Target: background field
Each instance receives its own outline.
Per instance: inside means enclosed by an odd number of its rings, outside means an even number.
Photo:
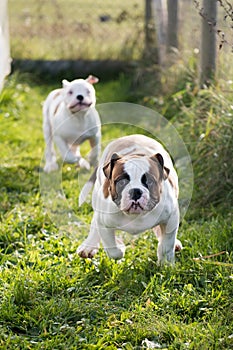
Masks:
[[[143,2],[138,0],[132,0],[125,4],[120,1],[89,1],[58,0],[48,2],[46,1],[31,1],[26,3],[22,0],[18,1],[10,0],[9,5],[10,24],[12,41],[12,48],[14,57],[21,58],[67,59],[74,58],[90,59],[119,58],[129,59],[138,58],[142,47],[142,42],[144,22],[143,6]],[[22,51],[22,37],[28,43]]]
[[[77,202],[80,184],[88,177],[87,173],[77,171],[74,167],[61,164],[62,191],[58,189],[51,202],[46,202],[40,187],[42,161],[44,149],[41,108],[43,101],[50,90],[60,85],[60,79],[55,78],[45,84],[44,80],[32,74],[23,74],[16,72],[8,78],[5,87],[0,96],[0,177],[1,181],[0,204],[0,348],[5,349],[127,349],[178,349],[229,350],[233,348],[233,255],[233,226],[232,209],[233,205],[232,168],[233,133],[232,58],[228,46],[218,54],[218,78],[215,86],[201,90],[197,84],[199,55],[194,49],[198,40],[197,32],[189,29],[190,25],[185,19],[196,15],[190,1],[183,1],[182,5],[193,9],[182,13],[183,22],[186,29],[180,32],[182,50],[178,52],[172,65],[163,70],[141,63],[129,74],[121,74],[114,80],[101,80],[96,86],[98,104],[109,102],[131,102],[141,104],[159,112],[175,125],[186,145],[192,158],[195,177],[192,202],[179,230],[184,249],[176,255],[176,266],[158,267],[156,255],[157,242],[151,230],[135,238],[126,237],[127,249],[125,258],[118,263],[108,259],[102,249],[94,259],[81,260],[76,253],[77,247],[87,234],[92,215],[90,201],[80,208]],[[9,7],[12,36],[12,56],[20,58],[65,58],[68,50],[73,57],[89,57],[88,45],[76,56],[74,31],[76,22],[66,31],[59,20],[67,13],[72,14],[79,4],[79,13],[94,5],[90,1],[83,4],[71,1],[30,1],[29,5],[24,2],[9,0]],[[130,27],[142,30],[142,24],[133,19],[141,15],[141,2],[131,1],[123,7],[118,2],[106,3],[109,7],[96,6],[88,28],[94,33],[99,25],[99,16],[113,8],[112,21],[100,23],[114,28],[118,38],[127,43]],[[138,130],[138,126],[120,125],[109,126],[103,127],[103,143],[112,138]],[[90,44],[90,58],[119,57],[120,40],[115,51],[96,43],[95,50]],[[133,18],[119,24],[114,20],[124,10],[133,13]],[[62,42],[51,35],[51,28],[57,24],[58,37]],[[107,29],[104,38],[115,43],[117,37],[107,36]],[[140,50],[121,57],[138,57]],[[49,179],[53,185],[58,177],[52,175]],[[83,144],[83,152],[89,152],[88,144]]]

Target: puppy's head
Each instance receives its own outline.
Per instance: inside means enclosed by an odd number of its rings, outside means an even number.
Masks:
[[[156,154],[150,157],[141,155],[135,155],[128,157],[121,156],[115,153],[112,156],[110,161],[102,168],[106,178],[104,185],[104,195],[106,199],[110,195],[113,201],[118,207],[122,211],[127,214],[142,214],[151,210],[159,203],[162,191],[162,181],[168,177],[169,171],[164,165],[162,154]]]
[[[95,90],[93,86],[93,84],[97,83],[99,79],[91,75],[86,79],[77,79],[70,82],[66,80],[62,80],[63,88],[63,92],[64,100],[68,109],[73,113],[75,113],[79,111],[84,110],[92,106],[95,106],[96,101]]]

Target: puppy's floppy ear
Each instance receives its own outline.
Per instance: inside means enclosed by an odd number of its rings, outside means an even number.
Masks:
[[[159,153],[156,154],[150,157],[151,159],[155,161],[156,160],[158,161],[161,166],[163,174],[162,176],[165,181],[168,177],[170,170],[166,167],[164,167],[164,161],[163,156]]]
[[[107,179],[110,180],[112,175],[113,168],[117,160],[118,160],[122,157],[119,154],[115,153],[113,153],[111,159],[108,163],[104,165],[103,170],[104,173]]]
[[[99,79],[96,77],[92,75],[89,75],[86,79],[87,82],[93,85],[94,84],[98,83]]]
[[[62,84],[63,88],[65,88],[70,85],[70,82],[65,79],[63,81],[62,79]]]

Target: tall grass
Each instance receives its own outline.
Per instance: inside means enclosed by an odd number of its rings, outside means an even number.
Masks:
[[[231,161],[233,148],[233,100],[232,96],[233,82],[229,77],[233,74],[232,69],[233,56],[229,52],[224,55],[219,52],[219,68],[217,74],[216,82],[209,88],[200,89],[198,83],[198,62],[199,58],[198,51],[195,50],[190,56],[184,57],[178,56],[174,64],[159,72],[155,71],[154,75],[158,78],[156,84],[152,78],[153,74],[153,68],[147,73],[146,94],[144,88],[144,81],[139,84],[142,104],[143,103],[157,110],[175,125],[187,146],[191,156],[193,163],[195,181],[194,182],[193,205],[196,209],[205,208],[207,213],[211,206],[223,211],[231,211],[233,204],[233,166]]]

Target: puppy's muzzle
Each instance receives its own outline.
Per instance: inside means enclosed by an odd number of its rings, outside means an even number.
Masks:
[[[136,201],[140,199],[143,193],[141,189],[137,188],[134,188],[129,191],[129,195],[131,200]]]
[[[79,94],[76,97],[77,102],[76,102],[68,108],[73,112],[74,111],[75,113],[75,109],[81,110],[82,109],[89,108],[91,106],[92,102],[89,103],[85,102],[85,99],[83,95]]]
[[[79,102],[82,102],[84,98],[83,95],[79,95],[81,94],[77,95],[77,97],[76,97]]]
[[[133,188],[129,190],[128,195],[129,193],[130,204],[128,208],[127,209],[128,212],[139,212],[143,209],[139,201],[143,194],[142,190],[138,188]]]

